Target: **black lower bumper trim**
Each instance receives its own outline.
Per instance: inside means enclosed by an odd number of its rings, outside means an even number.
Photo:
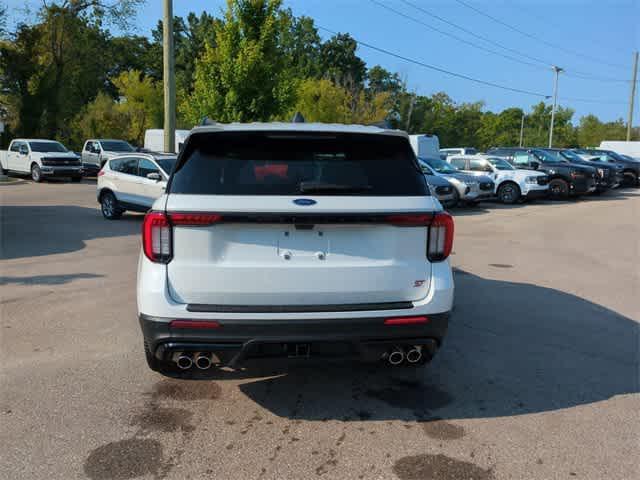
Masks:
[[[369,311],[408,309],[413,307],[412,302],[388,302],[386,303],[346,304],[320,305],[227,305],[205,304],[188,304],[186,308],[188,312],[223,313],[277,313],[336,312]]]
[[[270,357],[290,357],[291,346],[303,345],[309,356],[356,357],[369,361],[376,360],[393,345],[440,345],[447,331],[449,312],[428,315],[429,320],[426,324],[384,325],[384,318],[289,320],[275,320],[267,321],[245,320],[220,321],[221,327],[209,330],[195,329],[177,329],[169,327],[169,320],[143,315],[139,318],[145,342],[157,360],[170,362],[175,352],[210,352],[215,354],[221,365],[236,366],[246,359]]]

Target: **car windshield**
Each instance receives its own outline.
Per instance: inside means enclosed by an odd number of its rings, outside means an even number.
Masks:
[[[43,153],[50,152],[61,153],[65,153],[69,151],[59,142],[47,141],[30,141],[29,144],[32,152],[38,152]]]
[[[119,141],[101,141],[102,148],[104,151],[123,152],[133,152],[135,149],[127,142],[123,141]]]
[[[454,166],[443,160],[436,158],[432,158],[420,157],[419,160],[427,164],[434,170],[438,173],[443,174],[448,174],[459,173],[459,169]]]
[[[491,157],[487,159],[496,169],[501,170],[515,170],[515,166],[514,168],[510,163],[505,160],[500,158]]]
[[[597,151],[596,155],[601,155],[603,154],[617,161],[624,161],[624,157],[623,159],[622,156],[617,153],[613,151]]]
[[[156,158],[156,162],[161,168],[165,173],[170,174],[172,171],[177,159],[177,157],[159,157],[161,158]]]
[[[555,155],[547,151],[537,149],[532,152],[544,163],[551,162],[549,163],[555,162],[559,161],[558,160]]]
[[[564,151],[560,151],[560,155],[566,160],[574,162],[582,162],[585,160],[573,151],[569,150],[562,150]]]

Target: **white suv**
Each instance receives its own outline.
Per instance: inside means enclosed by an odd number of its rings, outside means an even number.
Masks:
[[[124,155],[109,159],[98,173],[97,178],[97,199],[101,206],[102,213],[105,218],[111,220],[118,219],[126,210],[141,212],[145,212],[149,210],[157,198],[164,193],[169,175],[176,162],[177,156],[170,154],[135,153],[128,155]]]
[[[298,123],[258,123],[200,126],[189,135],[163,195],[144,219],[136,298],[149,368],[173,376],[187,373],[189,369],[239,365],[244,359],[262,357],[352,356],[399,365],[421,365],[430,360],[444,339],[454,296],[454,285],[448,257],[453,243],[453,219],[430,193],[405,133],[373,127]]]
[[[498,200],[506,204],[512,204],[522,200],[528,200],[548,197],[549,191],[549,178],[546,173],[516,168],[503,158],[477,155],[451,156],[446,160],[460,170],[472,172],[478,175],[484,174],[493,179],[495,184],[495,194]]]

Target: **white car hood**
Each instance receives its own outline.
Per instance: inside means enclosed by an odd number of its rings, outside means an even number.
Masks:
[[[503,170],[497,172],[497,178],[502,179],[511,179],[515,181],[525,181],[526,177],[539,176],[545,176],[546,174],[542,172],[531,170],[519,169],[514,170]]]

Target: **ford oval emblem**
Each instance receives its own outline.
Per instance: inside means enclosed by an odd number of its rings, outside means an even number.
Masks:
[[[306,198],[301,198],[293,200],[293,203],[300,206],[308,206],[315,205],[317,202],[315,200]]]

